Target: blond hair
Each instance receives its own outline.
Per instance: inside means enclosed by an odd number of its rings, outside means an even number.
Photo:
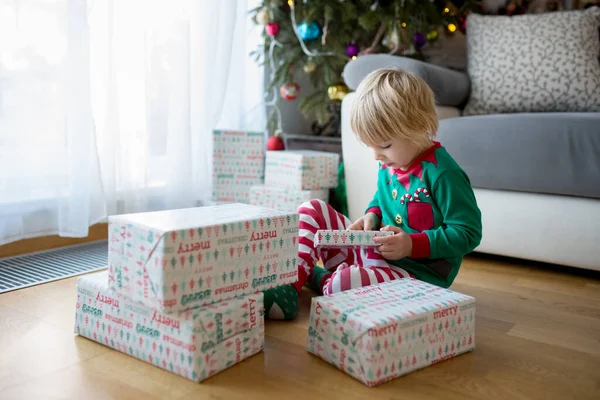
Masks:
[[[427,147],[436,135],[438,127],[438,120],[433,92],[430,88],[421,78],[400,69],[387,68],[375,70],[366,76],[357,89],[357,97],[352,108],[350,118],[351,128],[362,142],[370,146],[400,138],[409,140],[421,147]]]

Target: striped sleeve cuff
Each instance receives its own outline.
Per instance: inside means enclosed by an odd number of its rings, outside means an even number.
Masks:
[[[409,258],[416,258],[414,259],[423,258],[428,258],[430,255],[430,242],[428,237],[426,233],[419,233],[417,234],[410,234],[412,241],[412,254]]]
[[[375,214],[381,219],[382,217],[382,212],[380,208],[378,207],[372,207],[368,209],[365,214],[371,212]]]

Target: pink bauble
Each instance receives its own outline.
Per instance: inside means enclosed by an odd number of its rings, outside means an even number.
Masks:
[[[273,37],[277,35],[280,29],[279,26],[280,25],[276,22],[269,22],[265,27],[266,32],[269,36]]]

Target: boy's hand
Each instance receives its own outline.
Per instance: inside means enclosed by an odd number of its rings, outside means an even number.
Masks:
[[[369,212],[362,217],[358,219],[347,228],[347,230],[376,230],[380,227],[381,221],[379,217],[375,213]]]
[[[394,236],[376,237],[372,239],[377,243],[381,245],[377,248],[383,257],[389,260],[396,260],[408,257],[412,254],[412,240],[409,234],[408,234],[398,227],[390,226],[386,226],[380,230],[383,231],[390,231],[394,232]]]

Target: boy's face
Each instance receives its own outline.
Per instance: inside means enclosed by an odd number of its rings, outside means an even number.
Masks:
[[[410,164],[423,150],[414,143],[405,139],[398,138],[390,141],[380,143],[370,146],[373,150],[375,159],[384,165],[390,168],[401,169],[407,168]]]

